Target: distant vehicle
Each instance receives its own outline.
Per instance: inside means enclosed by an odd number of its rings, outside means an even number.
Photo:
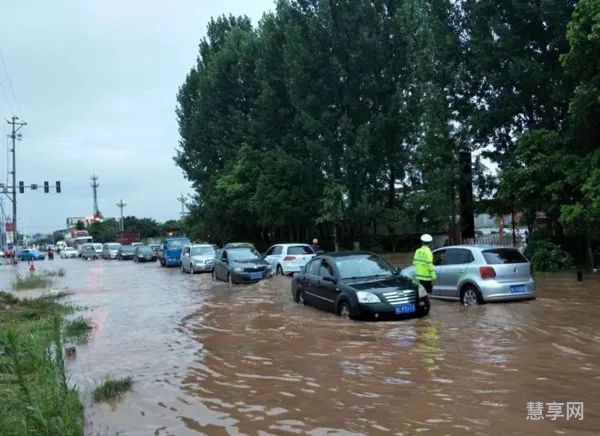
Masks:
[[[117,259],[122,261],[125,260],[132,260],[133,258],[135,247],[134,247],[130,245],[122,245],[118,250],[117,255]]]
[[[61,251],[67,248],[67,247],[66,243],[63,241],[58,241],[56,244],[56,250],[59,252],[63,252]]]
[[[99,243],[87,243],[82,246],[81,256],[84,260],[93,259],[99,259],[102,255],[103,245]]]
[[[109,242],[111,243],[106,243],[103,245],[102,254],[101,253],[102,258],[107,259],[116,259],[117,257],[118,251],[121,246],[121,244],[117,242]]]
[[[189,238],[185,237],[169,237],[164,239],[162,246],[159,249],[157,253],[158,259],[162,267],[180,266],[183,247],[191,243]]]
[[[368,252],[341,252],[315,256],[299,273],[294,274],[291,285],[292,297],[299,304],[310,305],[326,311],[335,313],[344,318],[353,319],[387,320],[427,316],[430,309],[429,297],[424,287],[420,285],[415,285],[411,279],[400,274],[398,270],[376,254]]]
[[[67,248],[62,249],[60,253],[60,257],[64,259],[74,258],[78,258],[78,254],[77,250],[71,247],[67,247]]]
[[[256,249],[254,245],[252,243],[244,242],[235,242],[233,243],[228,243],[222,248],[226,249],[240,247],[249,247],[255,249]]]
[[[139,233],[122,232],[118,232],[115,239],[116,242],[121,244],[122,245],[131,245],[131,244],[140,242],[141,236]]]
[[[272,271],[270,266],[253,247],[243,246],[239,246],[234,248],[229,248],[217,251],[215,256],[212,277],[218,280],[226,281],[230,283],[250,283],[259,281],[272,275]]]
[[[273,246],[265,253],[264,258],[267,261],[278,276],[292,274],[301,270],[311,258],[317,254],[309,244],[299,243],[296,244],[277,244]]]
[[[157,259],[157,255],[149,246],[141,244],[143,245],[138,245],[134,246],[133,257],[133,262],[155,262]]]
[[[212,244],[194,244],[190,245],[186,245],[183,250],[181,260],[181,272],[188,272],[191,274],[198,272],[212,271],[214,258],[216,252]]]
[[[133,247],[144,245],[146,245],[142,242],[135,242],[131,243],[131,246],[135,246]]]
[[[73,228],[69,230],[69,234],[65,238],[65,242],[69,247],[76,248],[80,256],[82,251],[82,246],[87,243],[93,243],[93,238],[88,234],[87,230],[78,230]]]
[[[531,264],[517,248],[489,245],[459,245],[441,248],[433,251],[434,267],[436,274],[436,279],[433,284],[432,297],[453,300],[460,300],[464,305],[469,306],[488,302],[536,299],[536,282]],[[414,265],[403,269],[401,273],[409,277],[414,277]]]
[[[19,260],[23,261],[36,260],[44,260],[45,258],[45,254],[40,251],[36,249],[24,249],[19,252],[18,256]]]
[[[148,244],[148,245],[156,254],[159,249],[160,247],[160,244]]]

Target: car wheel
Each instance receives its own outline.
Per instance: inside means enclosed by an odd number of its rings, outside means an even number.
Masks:
[[[190,269],[189,273],[192,275],[195,273],[193,265],[190,265]]]
[[[462,289],[461,294],[461,303],[465,306],[471,306],[481,304],[483,303],[483,301],[480,293],[474,286],[468,285]]]
[[[303,290],[299,290],[296,297],[296,302],[299,304],[303,305],[307,305],[306,301],[305,300],[304,292]]]
[[[346,301],[342,301],[339,306],[338,312],[339,316],[343,318],[348,320],[352,319],[352,315],[350,306],[348,302]]]
[[[284,275],[283,270],[281,266],[282,265],[278,265],[276,271],[276,275],[278,276],[282,276]]]

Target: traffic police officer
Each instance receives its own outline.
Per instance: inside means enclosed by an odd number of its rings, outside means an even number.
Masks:
[[[415,268],[415,281],[417,281],[424,287],[428,294],[432,294],[432,283],[436,278],[433,262],[433,255],[430,246],[433,240],[432,236],[428,234],[423,234],[421,237],[422,246],[418,249],[416,251],[414,255],[413,264]]]

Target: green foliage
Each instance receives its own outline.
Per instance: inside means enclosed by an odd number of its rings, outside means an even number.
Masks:
[[[557,245],[545,240],[540,240],[531,243],[527,248],[525,253],[531,262],[536,271],[544,272],[561,270],[573,267],[574,263],[573,258],[570,254]]]
[[[119,379],[106,378],[98,387],[97,385],[92,394],[94,401],[99,402],[119,398],[132,389],[133,385],[133,380],[130,376],[125,378]]]
[[[18,274],[13,284],[13,290],[18,291],[35,289],[39,289],[48,287],[51,283],[51,279],[45,275],[32,273],[23,277]]]
[[[79,436],[84,435],[84,410],[76,389],[68,387],[61,334],[61,317],[71,309],[58,303],[56,296],[21,300],[8,293],[0,293],[0,344],[9,350],[8,356],[0,356],[0,434],[9,436],[40,435],[52,436],[56,435]]]

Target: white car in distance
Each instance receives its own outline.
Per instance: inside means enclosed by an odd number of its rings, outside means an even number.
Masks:
[[[68,247],[63,249],[62,249],[60,253],[60,257],[64,259],[73,258],[78,258],[79,254],[76,248]]]
[[[278,244],[274,245],[264,254],[264,258],[271,266],[271,270],[275,272],[276,275],[290,275],[301,270],[316,254],[310,245],[301,243],[290,243],[286,244]]]

